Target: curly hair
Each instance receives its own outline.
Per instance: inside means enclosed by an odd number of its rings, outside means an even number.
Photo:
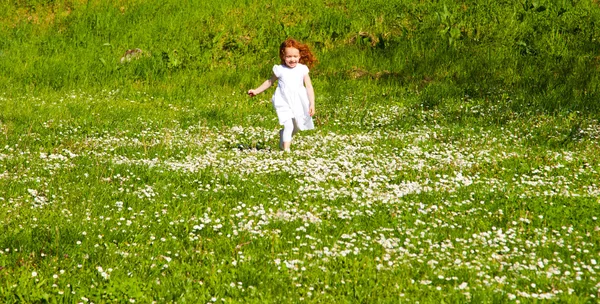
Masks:
[[[284,63],[285,53],[285,48],[292,47],[298,49],[300,53],[300,58],[299,62],[306,65],[311,69],[317,62],[316,58],[309,49],[308,45],[301,43],[294,39],[289,38],[282,43],[281,42],[279,53],[280,58],[283,64]]]

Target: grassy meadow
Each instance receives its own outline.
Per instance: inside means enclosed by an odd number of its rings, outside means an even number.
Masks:
[[[596,1],[339,1],[293,0],[287,1],[21,0],[0,3],[0,303],[597,303],[600,296],[600,123],[599,115],[600,7]],[[290,36],[310,44],[320,62],[311,72],[316,95],[316,129],[295,136],[290,154],[278,151],[278,123],[270,101],[273,88],[252,99],[245,94],[270,76],[280,42]],[[120,62],[127,49],[141,48],[140,58]]]

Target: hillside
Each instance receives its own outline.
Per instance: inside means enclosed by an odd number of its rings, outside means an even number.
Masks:
[[[142,91],[176,100],[195,99],[203,94],[245,90],[268,76],[271,66],[277,62],[276,48],[285,37],[292,37],[311,44],[321,63],[312,71],[318,79],[315,84],[322,96],[346,95],[385,90],[389,93],[417,95],[425,107],[434,107],[444,100],[467,97],[497,100],[510,99],[514,110],[525,106],[529,111],[598,111],[600,30],[600,9],[596,1],[357,1],[322,1],[308,0],[286,1],[181,1],[106,1],[90,0],[38,1],[13,1],[0,4],[0,88],[7,94],[82,90],[88,92],[119,89],[122,93]],[[145,56],[125,64],[119,63],[126,50],[140,48]]]

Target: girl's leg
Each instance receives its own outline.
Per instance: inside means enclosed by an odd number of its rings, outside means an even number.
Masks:
[[[292,137],[296,135],[300,130],[298,127],[296,119],[292,119],[293,123],[293,126]]]
[[[295,125],[294,120],[290,119],[285,121],[283,125],[284,127],[281,133],[281,141],[283,142],[282,146],[284,151],[288,151],[290,149],[292,137],[293,134],[295,129]]]

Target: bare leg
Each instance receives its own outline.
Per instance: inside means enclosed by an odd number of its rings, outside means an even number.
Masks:
[[[294,121],[292,119],[285,121],[283,125],[284,127],[280,133],[280,141],[281,145],[280,148],[285,151],[289,151],[290,150],[291,142],[295,127]]]

